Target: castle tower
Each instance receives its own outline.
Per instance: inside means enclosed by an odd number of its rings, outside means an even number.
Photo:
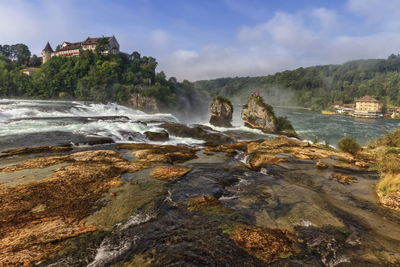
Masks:
[[[54,52],[50,44],[49,43],[48,41],[45,47],[42,51],[42,63],[44,63],[48,61],[51,57],[52,52]]]

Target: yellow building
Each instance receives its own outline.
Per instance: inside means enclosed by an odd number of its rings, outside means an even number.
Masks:
[[[369,96],[365,96],[363,97],[355,100],[356,103],[356,107],[354,111],[354,115],[355,117],[359,117],[374,118],[381,117],[382,115],[381,111],[382,107],[381,103],[373,97]]]

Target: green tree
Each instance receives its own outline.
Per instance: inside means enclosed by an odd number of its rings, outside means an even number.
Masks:
[[[96,45],[95,52],[98,54],[104,53],[103,52],[108,50],[109,46],[109,42],[108,42],[107,38],[99,38],[96,43]]]

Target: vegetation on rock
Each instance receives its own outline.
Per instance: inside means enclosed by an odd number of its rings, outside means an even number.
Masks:
[[[295,240],[293,234],[285,230],[264,228],[246,225],[239,225],[232,231],[231,237],[236,243],[239,246],[246,250],[250,254],[267,263],[271,263],[280,259],[290,257],[296,253],[294,246]]]
[[[383,137],[380,137],[370,142],[369,146],[370,148],[374,148],[382,146],[393,147],[400,147],[400,127],[389,132],[386,132]]]
[[[357,153],[361,148],[354,137],[350,136],[345,136],[339,140],[338,145],[339,149],[345,152],[353,154]]]
[[[253,128],[259,129],[267,133],[279,133],[287,135],[296,137],[297,135],[292,125],[289,120],[285,117],[276,117],[272,106],[266,103],[265,102],[262,96],[257,95],[253,95],[249,97],[249,98],[247,103],[243,106],[242,113],[242,118],[246,126]]]

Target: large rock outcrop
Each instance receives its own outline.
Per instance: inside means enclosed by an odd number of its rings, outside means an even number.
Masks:
[[[232,103],[226,98],[224,97],[219,96],[215,98],[214,98],[211,104],[211,117],[209,122],[213,125],[219,127],[232,127],[231,122],[232,121],[233,109]]]
[[[262,97],[258,95],[253,95],[249,97],[247,104],[246,103],[243,107],[241,115],[245,125],[250,128],[259,129],[266,133],[272,133],[281,134],[292,137],[297,137],[297,134],[289,120],[285,117],[276,117],[274,112],[273,107],[265,103]]]
[[[266,104],[261,96],[250,96],[247,103],[243,107],[241,116],[244,122],[245,126],[252,128],[259,129],[266,133],[275,133],[278,131],[277,124],[277,120],[273,110],[272,106]]]
[[[155,98],[151,97],[147,97],[140,94],[132,94],[129,101],[133,108],[136,109],[140,110],[147,113],[159,113],[160,111],[158,104]]]

